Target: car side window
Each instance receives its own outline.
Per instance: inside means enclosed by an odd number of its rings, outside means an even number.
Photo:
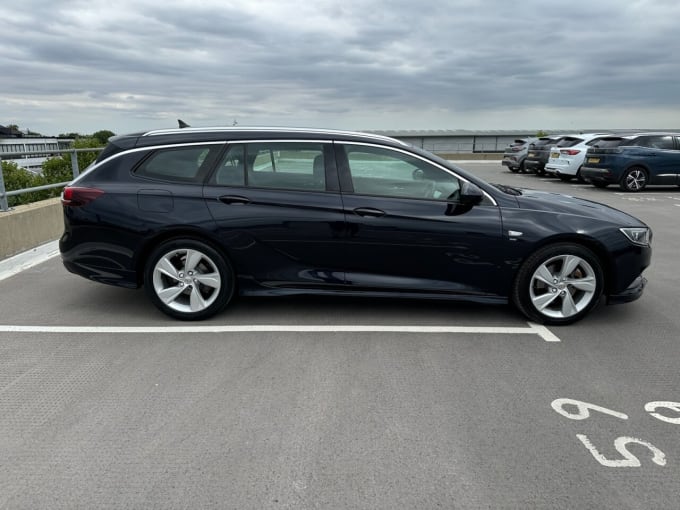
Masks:
[[[418,158],[395,150],[369,146],[351,145],[344,145],[355,195],[356,194],[420,199],[449,200],[455,200],[460,188],[460,180],[453,175]]]
[[[326,186],[324,147],[321,143],[273,142],[271,143],[254,143],[246,145],[246,185],[250,187],[271,188],[297,190],[324,191]]]
[[[213,147],[190,147],[168,148],[156,150],[147,157],[135,171],[136,175],[148,178],[166,181],[173,181],[187,183],[200,183],[203,179],[203,171],[207,166],[206,161],[210,153],[217,150]]]
[[[650,148],[663,149],[674,149],[672,136],[647,136],[645,137],[641,137],[638,143],[641,146]]]
[[[234,144],[229,146],[225,154],[219,164],[210,182],[212,184],[220,186],[245,186],[245,146],[242,144]]]

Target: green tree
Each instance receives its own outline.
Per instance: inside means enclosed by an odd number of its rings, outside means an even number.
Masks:
[[[101,148],[103,144],[102,145],[98,139],[91,137],[83,137],[75,140],[73,146],[74,149],[97,148]],[[89,165],[95,161],[98,155],[98,152],[95,151],[91,152],[86,152],[78,153],[78,166],[80,172],[84,171]],[[69,159],[70,162],[70,155],[66,155]]]
[[[54,184],[62,182],[67,182],[73,180],[73,173],[70,153],[64,153],[57,157],[51,158],[44,162],[42,166],[42,174],[46,184]],[[84,171],[88,166],[96,160],[98,152],[82,152],[77,154],[78,166],[80,172]],[[74,140],[73,149],[98,148],[102,146],[96,138],[81,138]],[[61,193],[61,189],[51,190],[50,196],[57,196]]]
[[[71,163],[69,154],[51,158],[42,164],[42,176],[45,184],[54,184],[71,181],[73,178]],[[56,197],[60,195],[63,188],[54,188],[48,191],[48,197]]]
[[[2,169],[6,192],[40,186],[46,184],[43,176],[34,174],[18,166],[16,163],[8,161],[2,161]],[[45,199],[50,196],[49,190],[21,194],[16,196],[8,197],[8,205],[12,207]]]
[[[549,135],[550,134],[546,131],[540,130],[536,133],[536,137],[544,137]]]
[[[111,131],[107,130],[101,130],[92,134],[91,137],[99,141],[100,145],[103,146],[107,144],[110,137],[115,136],[115,133]]]

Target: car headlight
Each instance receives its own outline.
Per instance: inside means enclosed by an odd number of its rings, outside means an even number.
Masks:
[[[620,231],[633,243],[638,245],[649,246],[651,242],[652,234],[651,229],[644,227],[637,227],[633,228],[620,228]]]

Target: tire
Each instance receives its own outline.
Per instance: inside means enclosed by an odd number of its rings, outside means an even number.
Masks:
[[[637,166],[628,169],[623,175],[619,184],[620,188],[625,191],[632,192],[637,192],[641,191],[646,187],[648,179],[647,173],[644,168]]]
[[[539,176],[544,176],[546,173],[545,169],[541,169],[537,168],[535,171],[535,174]]]
[[[609,184],[609,183],[601,181],[597,181],[593,180],[592,182],[591,180],[591,184],[597,188],[603,189],[606,188]]]
[[[518,173],[520,169],[519,167],[508,167],[511,172],[514,173]]]
[[[233,296],[235,288],[234,272],[228,261],[212,247],[205,243],[194,239],[173,239],[159,245],[150,255],[145,266],[144,283],[147,294],[156,307],[169,316],[182,320],[202,320],[214,315],[224,309]]]
[[[604,277],[601,264],[596,256],[588,249],[580,245],[571,243],[560,243],[543,247],[527,258],[518,272],[513,290],[512,300],[519,310],[529,319],[538,323],[558,325],[570,324],[581,319],[597,304],[603,291]]]
[[[586,183],[586,180],[582,177],[581,172],[581,167],[577,170],[576,177],[578,182],[584,184],[582,183]]]

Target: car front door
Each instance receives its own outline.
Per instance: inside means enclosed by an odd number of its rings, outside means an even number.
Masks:
[[[488,297],[505,291],[500,289],[502,256],[500,211],[489,196],[481,204],[473,207],[462,207],[459,201],[463,180],[451,171],[406,151],[363,143],[336,143],[336,153],[348,229],[345,267],[347,284],[359,289],[386,291],[409,290],[415,293],[455,293]]]
[[[217,236],[241,274],[242,286],[252,281],[262,288],[338,286],[343,284],[343,273],[337,269],[342,263],[341,249],[343,245],[344,217],[331,142],[262,142],[229,144],[204,189],[204,197],[216,224]]]

